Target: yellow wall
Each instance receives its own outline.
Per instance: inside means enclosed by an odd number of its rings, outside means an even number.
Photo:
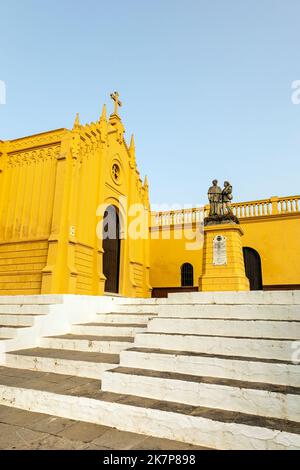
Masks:
[[[298,209],[295,213],[248,217],[241,218],[241,226],[244,233],[241,244],[245,247],[250,247],[259,252],[261,258],[263,282],[264,286],[300,285],[300,213]],[[194,268],[194,286],[198,286],[198,279],[203,273],[203,249],[193,250],[188,250],[186,245],[188,241],[184,238],[180,238],[182,228],[172,224],[170,230],[166,226],[156,226],[152,221],[150,249],[151,256],[150,261],[151,266],[150,281],[152,287],[180,287],[181,283],[180,272],[181,265],[186,262],[191,263]],[[170,240],[163,240],[164,233],[170,233]],[[192,232],[186,224],[186,232],[189,236]],[[153,221],[156,214],[152,214]]]
[[[300,214],[288,215],[283,214],[276,216],[269,216],[269,217],[244,220],[242,226],[244,233],[242,240],[243,246],[254,248],[261,256],[263,284],[266,286],[271,285],[281,285],[296,284],[300,285]]]
[[[152,287],[177,287],[181,285],[181,273],[180,269],[183,263],[189,263],[193,265],[194,271],[194,286],[198,286],[198,280],[202,272],[202,266],[203,250],[200,245],[195,249],[188,249],[188,244],[196,240],[195,232],[198,228],[186,226],[184,230],[184,238],[178,239],[183,232],[183,228],[177,228],[171,225],[170,230],[160,229],[151,231],[150,250],[150,283]],[[169,239],[162,238],[169,236]]]
[[[54,196],[57,161],[60,150],[60,139],[66,131],[61,129],[53,132],[2,143],[0,147],[0,212],[0,292],[4,294],[36,294],[41,292],[42,276],[42,269],[46,265],[48,248],[48,239],[50,235]]]

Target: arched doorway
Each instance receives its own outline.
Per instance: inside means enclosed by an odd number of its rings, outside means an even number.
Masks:
[[[118,210],[115,206],[111,205],[107,207],[107,208],[104,214],[103,225],[103,273],[106,277],[105,286],[105,292],[114,293],[119,293],[119,282],[120,260],[120,226]]]
[[[255,250],[249,247],[244,247],[243,250],[244,260],[246,275],[249,280],[250,286],[250,290],[262,290],[263,286],[262,281],[262,276],[261,261],[259,253]]]
[[[193,266],[189,263],[184,263],[181,267],[181,286],[184,287],[194,286],[193,270]]]

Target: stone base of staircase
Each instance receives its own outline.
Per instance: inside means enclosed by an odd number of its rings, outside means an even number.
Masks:
[[[5,355],[5,362],[0,369],[0,404],[21,409],[93,423],[164,439],[170,439],[208,448],[221,449],[300,449],[300,370],[292,356],[300,339],[300,292],[286,292],[200,293],[171,294],[168,299],[131,299],[113,298],[104,305],[99,303],[93,312],[91,308],[85,320],[82,313],[63,331],[58,334],[43,330],[37,342],[30,347],[8,350]],[[31,328],[30,307],[12,315],[21,315],[10,327]],[[41,311],[35,308],[33,314],[47,316],[47,306],[40,301]],[[5,315],[5,305],[0,300],[0,311]]]
[[[181,403],[153,399],[132,395],[101,391],[99,380],[49,373],[35,372],[12,368],[1,368],[0,373],[0,392],[1,400],[0,404],[71,419],[113,427],[120,430],[174,440],[215,449],[300,449],[300,427],[299,423],[273,418],[264,418],[253,415],[200,406],[194,406]]]
[[[99,450],[104,451],[127,450],[172,450],[177,452],[178,450],[191,451],[208,450],[202,447],[171,440],[158,438],[119,430],[106,426],[63,418],[51,415],[13,408],[1,405],[0,408],[0,450]],[[100,458],[98,454],[94,458]]]

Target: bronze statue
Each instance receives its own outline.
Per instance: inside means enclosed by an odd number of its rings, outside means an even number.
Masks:
[[[239,220],[233,213],[231,205],[231,202],[233,198],[232,193],[232,185],[227,181],[224,182],[224,186],[223,190],[218,186],[218,182],[216,179],[212,181],[213,185],[208,189],[208,198],[210,206],[209,215],[204,220],[204,225],[207,225],[235,223],[239,224]]]
[[[232,214],[231,201],[233,199],[232,192],[232,188],[231,184],[227,181],[225,181],[224,184],[224,188],[222,191],[222,200],[223,204],[222,211],[223,215],[230,214]]]
[[[218,182],[215,178],[212,182],[213,186],[210,187],[208,191],[208,197],[210,204],[210,209],[209,216],[212,216],[221,215],[222,207],[222,191],[220,187],[218,186]]]

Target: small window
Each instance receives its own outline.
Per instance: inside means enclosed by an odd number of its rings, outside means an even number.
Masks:
[[[184,287],[189,287],[194,285],[193,272],[193,266],[189,263],[184,263],[181,267],[181,286]]]

